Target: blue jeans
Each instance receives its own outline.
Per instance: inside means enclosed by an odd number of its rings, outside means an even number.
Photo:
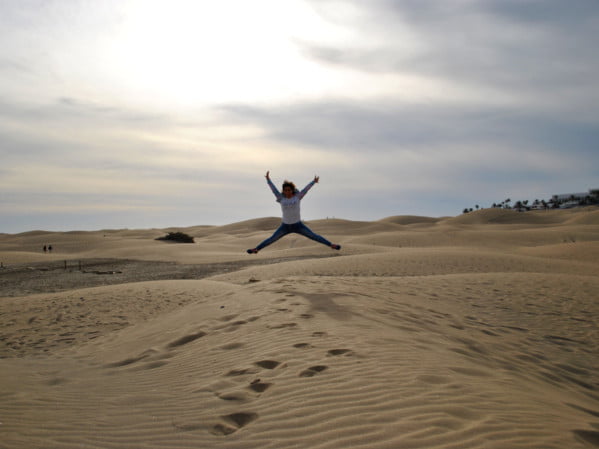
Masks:
[[[287,234],[294,233],[300,234],[324,245],[331,246],[331,242],[330,242],[321,236],[315,233],[300,221],[300,222],[289,224],[282,223],[278,229],[268,238],[259,244],[255,249],[260,250],[269,245],[275,242]]]

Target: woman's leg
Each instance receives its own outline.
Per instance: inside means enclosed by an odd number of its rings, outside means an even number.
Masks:
[[[323,237],[315,233],[304,224],[301,221],[292,225],[294,229],[290,232],[294,232],[300,234],[317,242],[325,245],[330,247],[334,247],[332,243]]]
[[[255,249],[258,251],[269,245],[270,245],[289,233],[292,232],[288,229],[288,225],[282,223],[279,227],[270,237],[266,239],[258,245]]]

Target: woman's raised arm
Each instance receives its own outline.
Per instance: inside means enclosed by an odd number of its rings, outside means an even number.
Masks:
[[[267,171],[265,176],[267,180],[267,182],[271,190],[275,196],[278,202],[282,197],[282,195],[278,190],[274,184],[271,180],[269,175],[269,171]]]

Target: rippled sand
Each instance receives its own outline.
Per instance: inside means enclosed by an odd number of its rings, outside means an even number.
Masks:
[[[343,246],[339,253],[298,236],[288,236],[253,257],[244,252],[272,232],[278,219],[260,219],[218,227],[196,227],[181,230],[195,236],[194,245],[170,244],[153,240],[167,230],[138,230],[0,235],[0,430],[0,447],[12,448],[414,448],[583,448],[599,446],[599,303],[599,209],[520,213],[500,210],[484,210],[453,218],[393,217],[374,222],[324,220],[309,222],[312,229]],[[52,254],[41,253],[43,244],[53,244]]]

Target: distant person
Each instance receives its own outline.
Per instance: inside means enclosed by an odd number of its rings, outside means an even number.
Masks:
[[[44,253],[47,252],[47,247],[45,244],[43,247],[43,251]]]
[[[52,252],[53,248],[52,245],[49,245],[48,247],[48,251],[51,252]]]
[[[302,223],[300,216],[300,202],[314,184],[319,182],[319,177],[315,176],[313,181],[310,182],[301,192],[297,190],[294,184],[289,181],[285,181],[282,186],[283,193],[278,191],[276,187],[272,182],[269,175],[269,170],[265,175],[268,184],[276,198],[276,201],[280,203],[282,211],[282,222],[278,229],[268,238],[259,244],[257,247],[246,250],[250,254],[255,254],[265,247],[275,242],[284,236],[290,233],[297,233],[336,250],[340,250],[341,246],[337,244],[333,244],[323,237],[315,233]]]

